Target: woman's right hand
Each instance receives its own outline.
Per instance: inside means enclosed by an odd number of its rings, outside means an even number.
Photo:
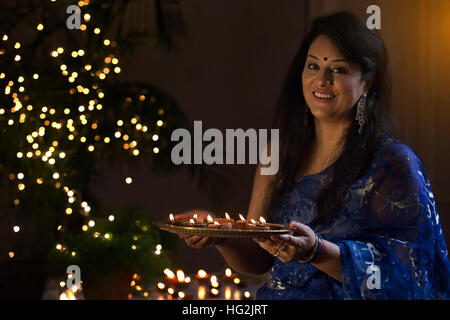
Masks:
[[[197,236],[186,234],[178,234],[179,237],[184,240],[189,247],[196,248],[204,248],[204,247],[217,245],[223,241],[223,238],[214,237],[206,236]],[[215,219],[214,213],[205,210],[199,209],[196,209],[188,211],[175,215],[175,219],[179,218],[183,218],[192,217],[195,213],[200,218],[206,219],[208,215]]]

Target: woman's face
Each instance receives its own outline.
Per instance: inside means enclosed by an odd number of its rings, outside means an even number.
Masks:
[[[303,95],[307,104],[315,118],[321,121],[328,122],[333,122],[348,121],[351,109],[357,102],[361,96],[365,86],[365,81],[361,81],[361,70],[359,66],[346,60],[335,45],[327,36],[321,35],[314,40],[310,46],[302,74]]]

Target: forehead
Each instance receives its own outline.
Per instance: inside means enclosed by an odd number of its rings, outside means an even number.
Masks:
[[[324,35],[320,35],[312,42],[307,53],[320,58],[326,57],[330,60],[339,59],[345,59],[345,58],[331,39]]]

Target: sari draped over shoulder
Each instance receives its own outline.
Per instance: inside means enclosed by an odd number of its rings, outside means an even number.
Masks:
[[[421,161],[408,146],[389,136],[382,136],[370,166],[362,178],[352,185],[342,208],[326,223],[314,224],[313,220],[317,211],[315,202],[329,179],[333,165],[318,174],[303,177],[293,183],[285,195],[281,204],[274,213],[274,222],[288,225],[293,220],[310,226],[314,231],[325,239],[334,243],[340,248],[341,260],[341,283],[311,265],[298,262],[283,263],[280,259],[275,259],[266,282],[257,292],[257,299],[450,299],[450,265],[447,248],[444,237],[431,187]]]

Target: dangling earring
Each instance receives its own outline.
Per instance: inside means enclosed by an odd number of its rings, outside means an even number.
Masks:
[[[359,128],[358,133],[361,134],[362,134],[362,129],[366,121],[366,114],[367,100],[367,96],[368,94],[366,90],[362,95],[362,96],[358,102],[357,109],[356,118],[356,122],[357,120],[359,124]]]

